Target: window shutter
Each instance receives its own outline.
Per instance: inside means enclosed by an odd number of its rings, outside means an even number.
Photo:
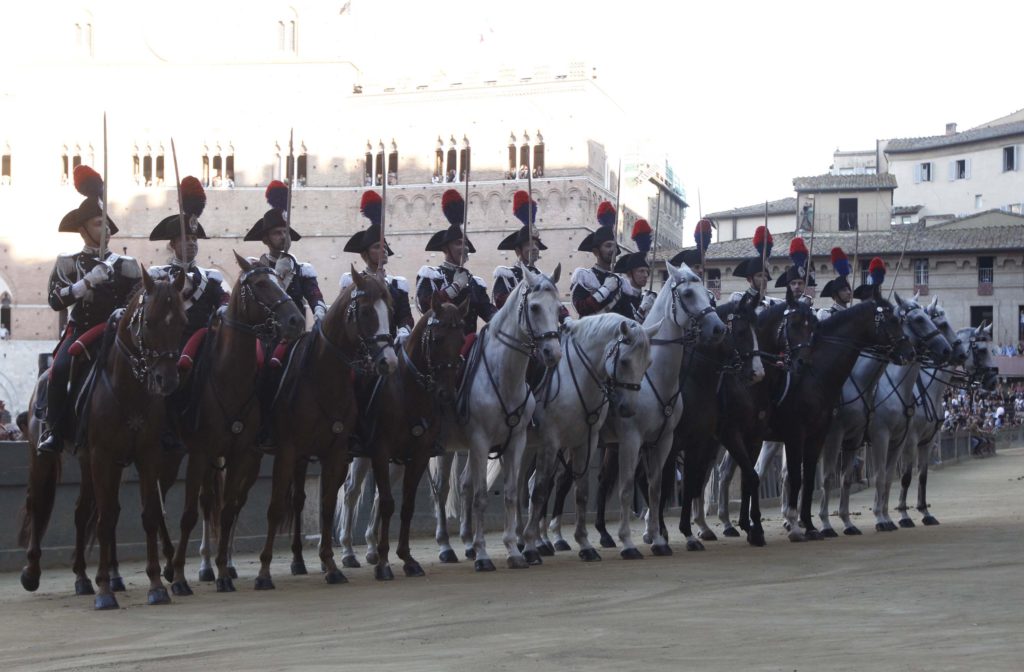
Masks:
[[[920,183],[922,178],[922,164],[918,163],[915,163],[914,168],[914,183]]]
[[[1021,145],[1015,145],[1014,148],[1014,165],[1013,169],[1016,171],[1020,169]]]
[[[971,178],[971,168],[972,160],[968,158],[969,159],[965,159],[965,172],[964,176],[966,180]]]
[[[949,162],[948,173],[948,177],[950,181],[954,181],[956,178],[956,161],[954,160]]]

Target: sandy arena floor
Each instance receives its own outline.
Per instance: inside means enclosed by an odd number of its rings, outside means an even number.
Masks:
[[[477,575],[468,561],[450,567],[437,564],[433,540],[421,539],[413,548],[429,576],[410,580],[400,573],[392,583],[375,583],[370,567],[346,571],[350,584],[328,587],[319,576],[290,577],[286,555],[275,560],[277,591],[261,594],[252,590],[256,558],[243,557],[235,594],[216,594],[212,584],[193,584],[197,594],[162,607],[146,607],[145,577],[138,562],[122,567],[129,593],[119,595],[121,611],[93,612],[91,597],[74,598],[70,572],[48,571],[35,595],[23,592],[16,573],[0,574],[0,670],[277,670],[281,669],[470,670],[554,669],[625,670],[1024,670],[1024,495],[1024,447],[931,473],[930,500],[942,526],[874,533],[868,492],[854,498],[864,536],[797,545],[785,540],[776,510],[768,511],[769,546],[758,550],[737,539],[709,543],[706,553],[688,553],[676,542],[674,557],[625,562],[613,551],[602,551],[604,562],[585,565],[572,552],[545,559],[544,566],[517,571],[505,569],[497,534],[487,538],[499,571]],[[315,555],[307,553],[307,564],[316,567]]]

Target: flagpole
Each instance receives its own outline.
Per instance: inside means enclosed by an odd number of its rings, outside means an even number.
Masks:
[[[108,208],[107,204],[108,198],[108,153],[107,130],[107,122],[106,113],[104,110],[103,119],[103,176],[102,199],[102,224],[99,257],[101,261],[105,259],[107,251],[109,238],[108,217]]]
[[[891,300],[895,288],[896,282],[899,276],[902,264],[908,244],[911,231],[912,231],[912,225],[907,225],[907,231],[901,253],[893,279],[888,298]]]
[[[172,157],[175,175],[177,197],[179,212],[179,220],[181,249],[180,253],[183,258],[186,254],[186,247],[187,243],[186,234],[186,229],[182,199],[180,187],[180,179],[175,145],[173,137],[171,139]],[[187,265],[183,265],[183,270],[187,270]],[[186,260],[182,259],[183,263]]]
[[[658,190],[656,204],[654,238],[652,244],[652,258],[650,266],[652,270],[656,268],[656,264],[658,241],[658,233],[660,221],[660,204],[662,192],[662,188],[661,184],[656,182]],[[652,271],[649,278],[649,291],[653,291],[654,274]]]
[[[764,226],[765,232],[764,243],[762,246],[762,272],[767,272],[767,258],[768,242],[770,233],[768,225],[768,203],[767,199],[765,203]],[[759,299],[763,300],[765,296],[767,287],[767,279],[765,279],[765,287],[759,287]]]
[[[294,163],[293,143],[294,129],[291,127],[289,141],[289,152],[286,171],[289,173],[287,186],[288,186],[286,206],[286,239],[285,243],[286,249],[290,248],[291,236],[291,232],[290,223],[292,207],[292,190],[296,175],[296,167]]]
[[[470,183],[470,146],[467,136],[464,135],[464,147],[466,152],[465,171],[465,193],[463,213],[463,226],[462,230],[463,234],[462,261],[461,265],[465,267],[468,257],[468,247],[469,243],[468,234],[469,187]]]

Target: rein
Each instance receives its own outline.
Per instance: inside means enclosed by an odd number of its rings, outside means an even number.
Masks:
[[[180,356],[180,350],[162,352],[147,348],[145,344],[145,328],[142,317],[145,307],[145,303],[148,297],[147,293],[143,290],[136,308],[129,319],[127,330],[131,339],[131,345],[125,344],[119,330],[115,338],[115,343],[119,351],[128,359],[133,377],[140,383],[144,381],[148,375],[152,365],[161,360],[177,360]]]
[[[260,298],[250,284],[250,279],[259,274],[276,274],[273,268],[258,266],[242,274],[239,281],[241,285],[240,293],[242,311],[246,310],[246,303],[250,300],[264,310],[265,315],[263,323],[254,325],[229,317],[226,312],[220,318],[223,324],[231,328],[253,335],[262,340],[277,340],[281,325],[276,316],[277,308],[292,300],[282,288],[282,296],[269,305]]]

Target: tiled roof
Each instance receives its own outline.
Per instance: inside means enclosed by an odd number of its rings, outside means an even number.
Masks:
[[[994,210],[928,227],[909,225],[911,232],[907,241],[907,253],[919,254],[924,253],[1013,250],[1024,250],[1024,217]],[[898,255],[903,247],[907,228],[895,227],[886,231],[863,231],[857,236],[856,232],[829,232],[816,234],[814,242],[815,257],[827,257],[832,247],[839,246],[851,256],[856,246],[859,255]],[[711,244],[707,252],[708,260],[732,260],[755,256],[755,250],[750,238]],[[790,241],[796,236],[795,232],[773,233],[773,259],[786,260]],[[810,246],[810,234],[804,234],[805,242]]]
[[[764,216],[765,212],[765,203],[759,203],[754,205],[737,208],[730,210],[710,213],[706,216],[712,219],[726,219],[756,216]],[[797,210],[797,199],[793,197],[788,197],[774,201],[767,202],[768,212],[769,215],[795,214]]]
[[[897,185],[895,176],[889,173],[880,174],[862,174],[840,175],[827,174],[807,177],[797,177],[793,179],[794,188],[798,192],[849,191],[884,189],[895,189]]]
[[[906,153],[965,144],[1009,136],[1024,135],[1024,121],[972,129],[949,135],[932,136],[928,137],[894,139],[889,140],[884,151],[888,154]]]
[[[921,205],[906,205],[902,206],[892,206],[892,215],[903,215],[916,214],[925,206]]]

